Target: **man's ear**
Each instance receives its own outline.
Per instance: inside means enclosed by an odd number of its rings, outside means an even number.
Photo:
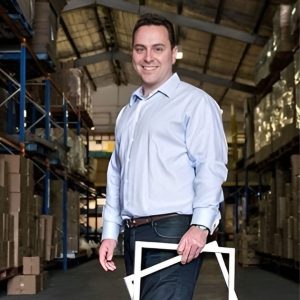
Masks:
[[[176,45],[172,50],[172,64],[175,64],[176,60],[177,52],[178,52],[178,48]]]

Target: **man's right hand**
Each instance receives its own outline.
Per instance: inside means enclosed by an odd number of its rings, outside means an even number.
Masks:
[[[112,239],[107,239],[103,240],[99,249],[99,261],[101,265],[105,271],[114,271],[116,268],[115,264],[112,259],[113,259],[113,256],[114,250],[117,244],[117,241]]]

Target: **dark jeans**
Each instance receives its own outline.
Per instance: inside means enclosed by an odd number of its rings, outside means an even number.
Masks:
[[[141,282],[141,300],[192,300],[194,289],[199,273],[202,261],[202,254],[200,257],[185,265],[179,263],[144,277]],[[183,215],[180,215],[157,221],[131,229],[125,228],[124,238],[125,260],[126,272],[128,276],[134,272],[134,253],[135,241],[145,241],[171,243],[178,243],[185,232],[189,229],[191,216]],[[142,269],[149,267],[160,262],[178,255],[176,251],[153,249],[143,249],[142,265]]]

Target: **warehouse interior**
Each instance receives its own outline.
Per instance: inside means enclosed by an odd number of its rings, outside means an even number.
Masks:
[[[124,252],[121,234],[115,255],[119,266],[114,275],[100,270],[97,255],[102,229],[102,212],[106,196],[106,172],[115,142],[114,128],[118,114],[141,83],[132,66],[131,57],[132,31],[135,23],[143,13],[155,13],[170,19],[174,24],[179,52],[174,68],[182,80],[204,90],[214,98],[222,110],[222,118],[228,144],[228,179],[223,185],[225,199],[220,208],[222,217],[217,236],[218,245],[236,248],[236,288],[238,299],[299,299],[300,229],[300,156],[299,145],[300,115],[300,52],[299,47],[300,1],[291,0],[28,0],[3,0],[0,4],[0,257],[0,297],[13,299],[23,295],[24,300],[34,295],[38,299],[79,299],[98,296],[103,299],[130,299],[122,279],[125,275],[122,259]],[[194,299],[227,299],[227,290],[214,257],[208,255],[205,275],[201,279]],[[98,284],[89,284],[96,279]],[[264,285],[266,291],[259,291]],[[207,289],[207,296],[201,294]]]

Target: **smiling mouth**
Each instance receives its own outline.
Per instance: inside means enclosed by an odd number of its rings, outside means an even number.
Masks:
[[[142,66],[143,69],[149,71],[155,70],[155,69],[159,67],[156,66]]]

